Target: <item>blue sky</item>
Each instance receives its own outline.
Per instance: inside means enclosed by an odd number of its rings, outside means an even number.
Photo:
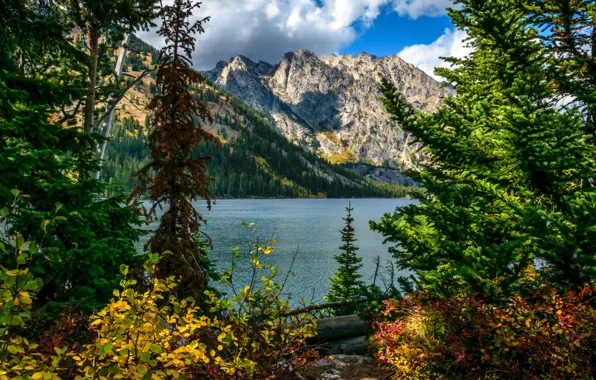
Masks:
[[[389,12],[385,9],[383,14],[379,15],[375,20],[373,25],[368,28],[364,28],[356,22],[356,30],[360,30],[359,37],[347,46],[340,49],[340,53],[348,53],[356,55],[363,51],[365,51],[372,55],[383,56],[396,54],[408,46],[422,44],[430,44],[439,38],[444,33],[445,29],[454,28],[448,16],[434,17],[423,16],[414,20],[406,16],[401,16],[395,12]]]
[[[209,15],[212,19],[205,27],[206,32],[197,38],[197,49],[193,57],[195,67],[203,70],[212,69],[219,60],[227,61],[240,54],[257,61],[261,60],[275,64],[283,58],[284,53],[304,49],[310,50],[319,55],[348,53],[355,55],[365,52],[379,56],[397,55],[432,75],[434,68],[443,64],[441,56],[460,56],[466,52],[463,41],[466,33],[454,29],[447,15],[446,8],[452,5],[452,0],[201,0],[203,4],[192,16],[198,19]],[[159,47],[162,42],[153,30],[141,34],[141,38]]]

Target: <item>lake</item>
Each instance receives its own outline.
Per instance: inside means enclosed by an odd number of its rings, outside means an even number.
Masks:
[[[375,269],[374,258],[380,256],[383,266],[391,259],[387,245],[382,245],[383,237],[369,229],[369,220],[379,221],[383,214],[392,212],[398,207],[416,202],[407,199],[239,199],[237,200],[218,200],[208,212],[204,202],[197,202],[196,206],[208,221],[203,230],[212,240],[214,249],[209,252],[210,257],[215,260],[217,268],[221,270],[230,268],[232,260],[232,247],[239,246],[243,255],[237,262],[241,269],[235,276],[235,283],[238,288],[245,286],[250,279],[250,267],[246,259],[247,241],[258,239],[263,245],[272,237],[277,239],[276,250],[268,257],[268,261],[279,268],[279,278],[283,279],[289,268],[293,257],[297,250],[297,256],[292,270],[297,275],[289,277],[284,293],[292,296],[294,305],[302,296],[309,302],[320,303],[330,287],[329,280],[338,266],[334,259],[341,244],[340,231],[344,225],[345,209],[350,201],[354,210],[352,214],[355,220],[354,224],[359,256],[363,258],[363,267],[361,271],[364,281],[371,283]],[[242,222],[254,223],[256,234],[252,236],[246,227],[241,226]],[[142,243],[137,247],[142,250]]]

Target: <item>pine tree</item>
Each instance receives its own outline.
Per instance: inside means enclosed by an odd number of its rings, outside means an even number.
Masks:
[[[98,167],[91,150],[98,142],[98,136],[86,133],[63,114],[73,112],[84,97],[85,87],[84,74],[78,70],[78,52],[68,37],[70,30],[63,22],[62,8],[54,3],[0,0],[0,16],[4,21],[0,33],[0,174],[0,206],[8,205],[13,198],[11,190],[16,189],[29,197],[24,209],[9,218],[9,223],[1,230],[19,231],[27,241],[43,242],[43,248],[29,270],[45,282],[37,300],[38,306],[73,301],[83,310],[106,304],[120,280],[119,268],[120,264],[135,265],[139,260],[133,243],[139,237],[138,220],[131,208],[122,206],[123,198],[98,199],[98,194],[104,191],[105,186],[101,182],[82,177],[81,173],[93,170]],[[58,216],[56,222],[49,225],[43,222]],[[2,242],[8,248],[14,243],[8,239]],[[0,262],[13,258],[4,256],[0,251]]]
[[[540,41],[539,32],[515,0],[460,0],[461,9],[449,11],[456,27],[467,30],[474,51],[469,57],[449,60],[455,67],[435,70],[455,87],[455,97],[446,99],[443,106],[434,116],[416,112],[393,86],[385,82],[382,89],[384,105],[395,120],[424,145],[429,158],[420,172],[409,173],[427,189],[420,197],[421,204],[402,208],[371,226],[397,245],[390,249],[402,269],[414,271],[421,286],[439,296],[446,296],[456,289],[465,287],[495,300],[526,290],[526,271],[539,259],[544,264],[543,273],[556,284],[576,287],[596,278],[596,241],[594,231],[596,223],[596,193],[593,187],[585,186],[596,174],[595,151],[585,124],[585,113],[580,109],[559,110],[556,103],[556,94],[547,77],[549,55]]]
[[[534,23],[544,30],[540,37],[549,59],[545,66],[550,85],[560,97],[572,97],[573,100],[583,102],[587,119],[585,126],[586,133],[593,135],[590,142],[596,145],[596,7],[593,1],[528,0],[526,6],[522,9],[529,21]],[[592,181],[590,185],[595,185],[596,181]]]
[[[195,46],[194,33],[204,33],[203,25],[208,18],[190,24],[189,20],[194,9],[199,8],[200,3],[193,4],[190,0],[175,0],[173,5],[164,5],[158,13],[163,22],[158,32],[169,43],[161,50],[156,82],[161,91],[154,95],[147,108],[153,113],[151,133],[149,137],[149,148],[152,161],[138,172],[136,178],[140,183],[128,199],[134,200],[144,194],[153,202],[148,214],[155,215],[156,209],[166,203],[167,209],[161,217],[160,224],[148,244],[152,252],[169,254],[161,261],[158,276],[165,278],[171,276],[180,278],[179,292],[200,299],[209,275],[209,262],[205,256],[205,251],[199,243],[199,230],[204,220],[191,202],[195,200],[205,199],[209,208],[211,204],[209,184],[212,180],[206,176],[206,166],[211,157],[196,155],[200,146],[205,143],[218,144],[216,138],[196,124],[197,119],[212,122],[212,118],[206,106],[191,93],[191,85],[204,83],[204,76],[191,68],[191,56]]]
[[[347,215],[344,219],[345,223],[344,228],[340,231],[343,244],[339,247],[340,253],[334,257],[339,266],[334,276],[330,278],[331,285],[331,289],[325,297],[326,302],[339,302],[348,300],[352,300],[360,294],[365,285],[361,278],[359,271],[362,267],[362,259],[357,255],[358,247],[354,244],[357,240],[355,237],[355,230],[353,226],[354,219],[351,214],[353,210],[350,203],[346,209]],[[337,310],[337,314],[348,314],[352,313],[356,310],[352,304]]]
[[[60,22],[68,23],[71,28],[76,28],[82,33],[84,42],[81,46],[86,48],[78,53],[79,61],[86,72],[87,81],[86,85],[87,93],[84,100],[84,108],[83,117],[84,131],[88,133],[94,132],[96,105],[106,101],[109,95],[120,92],[122,87],[101,79],[110,76],[114,70],[114,64],[109,58],[108,53],[121,43],[125,34],[141,29],[147,29],[155,24],[151,21],[155,18],[154,8],[157,0],[119,0],[107,1],[85,0],[60,0],[55,2],[66,15]]]

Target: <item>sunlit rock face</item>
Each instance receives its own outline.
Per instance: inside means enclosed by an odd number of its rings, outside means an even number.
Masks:
[[[252,107],[270,114],[278,129],[289,139],[303,144],[335,162],[354,161],[377,163],[387,161],[409,168],[417,158],[413,152],[416,147],[406,133],[397,125],[389,120],[380,99],[380,84],[383,77],[391,80],[415,107],[426,112],[435,112],[444,98],[452,93],[452,89],[444,88],[430,76],[396,56],[377,57],[364,53],[355,57],[351,55],[333,55],[318,57],[307,49],[285,54],[280,63],[275,65],[263,62],[255,62],[241,55],[228,62],[219,62],[215,68],[205,73],[209,79],[239,97]]]

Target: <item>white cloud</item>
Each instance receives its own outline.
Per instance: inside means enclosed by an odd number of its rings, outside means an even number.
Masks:
[[[472,50],[466,46],[464,40],[468,37],[464,31],[456,30],[446,29],[443,35],[429,45],[412,45],[401,50],[398,54],[399,57],[421,69],[438,80],[442,79],[434,74],[434,68],[439,67],[448,67],[451,65],[440,58],[443,57],[453,57],[462,58],[469,54]]]
[[[429,16],[433,17],[442,16],[447,14],[446,8],[453,5],[452,0],[393,0],[393,5],[396,12],[402,16],[407,16],[413,19],[416,19],[422,16]]]
[[[206,33],[197,37],[197,51],[192,55],[197,69],[210,69],[220,60],[226,60],[237,55],[244,55],[256,60],[275,62],[279,61],[284,53],[302,48],[311,50],[318,54],[326,54],[337,51],[350,43],[358,36],[353,25],[360,20],[365,26],[370,26],[381,12],[383,6],[391,4],[391,0],[203,0],[203,5],[195,14],[196,19],[211,16],[211,21],[205,25]],[[155,35],[155,31],[140,33],[141,38],[154,45],[161,46],[161,39]]]
[[[319,54],[328,54],[336,51],[354,41],[358,35],[353,25],[358,22],[366,28],[372,26],[376,18],[384,11],[394,10],[404,17],[416,18],[422,15],[435,16],[445,15],[445,8],[452,0],[202,0],[203,5],[194,15],[196,19],[211,16],[211,21],[205,25],[206,33],[198,36],[196,50],[193,57],[197,69],[210,69],[220,60],[227,60],[234,56],[244,55],[256,60],[278,62],[284,53],[304,48]],[[162,40],[152,31],[139,33],[140,37],[155,46],[162,46]]]

